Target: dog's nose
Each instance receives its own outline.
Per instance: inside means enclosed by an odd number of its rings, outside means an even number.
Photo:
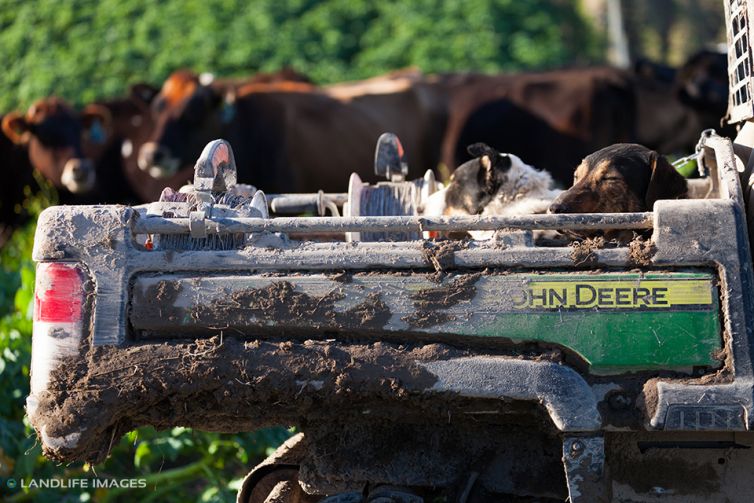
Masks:
[[[564,213],[569,213],[570,206],[566,203],[556,200],[548,207],[547,213],[553,214]]]

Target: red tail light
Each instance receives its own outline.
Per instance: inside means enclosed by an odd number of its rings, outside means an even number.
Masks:
[[[76,355],[83,337],[82,310],[85,298],[84,285],[85,273],[78,265],[70,263],[40,263],[37,267],[35,290],[34,319],[32,343],[31,380],[31,395],[27,401],[27,407],[32,411],[36,403],[35,394],[47,389],[52,371],[64,362],[64,358]]]
[[[67,323],[76,323],[82,320],[83,288],[82,273],[75,264],[59,263],[40,263],[37,268],[35,291],[34,322]]]

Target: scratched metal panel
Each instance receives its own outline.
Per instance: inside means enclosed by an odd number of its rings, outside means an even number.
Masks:
[[[720,365],[714,355],[721,347],[718,295],[713,274],[700,273],[532,274],[448,274],[440,281],[427,274],[392,274],[376,273],[285,275],[213,276],[160,275],[138,277],[133,285],[130,321],[137,337],[148,338],[193,334],[199,336],[219,333],[259,337],[281,335],[317,337],[359,334],[377,338],[381,335],[443,340],[452,337],[520,342],[540,342],[560,345],[578,353],[591,367],[593,372],[612,373],[628,370],[675,369]]]

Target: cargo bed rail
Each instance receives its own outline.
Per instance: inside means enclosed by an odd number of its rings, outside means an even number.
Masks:
[[[380,231],[453,231],[515,229],[522,230],[556,230],[631,229],[638,230],[651,229],[653,225],[653,212],[614,214],[601,213],[581,214],[555,214],[504,216],[464,216],[442,217],[410,216],[330,217],[284,217],[271,219],[255,218],[219,218],[203,219],[207,234],[276,232],[287,233],[330,233]],[[189,234],[193,225],[191,218],[168,218],[150,216],[136,220],[133,231],[137,234]]]

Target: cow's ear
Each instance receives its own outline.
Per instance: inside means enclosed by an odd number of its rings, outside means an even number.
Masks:
[[[105,142],[112,135],[112,116],[109,110],[104,106],[96,104],[90,104],[85,107],[81,114],[81,119],[84,132],[92,142],[100,144]]]
[[[150,104],[158,93],[159,93],[160,89],[148,83],[142,83],[133,84],[130,88],[130,93],[131,98],[141,102],[146,105]]]
[[[651,175],[647,191],[645,197],[645,202],[648,209],[652,210],[655,201],[663,199],[677,199],[686,198],[688,190],[686,179],[669,163],[665,157],[660,155],[656,152],[652,151],[650,154],[649,159],[651,170]]]
[[[2,122],[2,131],[13,143],[21,145],[28,143],[31,133],[29,124],[22,114],[15,112],[11,112],[3,117]]]

